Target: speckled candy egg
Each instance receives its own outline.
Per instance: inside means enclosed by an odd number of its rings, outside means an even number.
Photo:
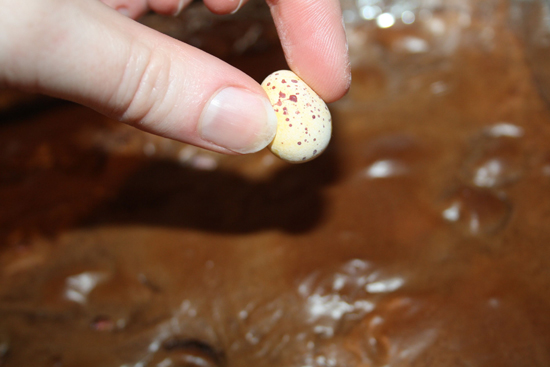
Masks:
[[[283,160],[293,163],[301,163],[309,161],[315,158],[325,150],[330,140],[332,131],[331,116],[328,108],[322,99],[304,82],[292,72],[284,70],[271,74],[263,81],[262,86],[268,95],[278,119],[277,133],[270,146],[271,151]]]

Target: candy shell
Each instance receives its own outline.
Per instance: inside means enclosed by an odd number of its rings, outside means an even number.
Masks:
[[[330,112],[324,101],[303,81],[291,71],[283,70],[272,73],[263,81],[262,85],[270,100],[278,119],[277,133],[270,146],[271,151],[280,158],[291,163],[301,163],[309,161],[320,155],[328,146],[332,132],[332,124]]]

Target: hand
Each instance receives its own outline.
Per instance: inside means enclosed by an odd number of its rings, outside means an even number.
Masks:
[[[143,130],[222,153],[249,153],[258,151],[268,145],[275,133],[276,117],[262,88],[252,79],[237,69],[202,51],[157,32],[126,17],[123,13],[135,18],[149,9],[165,14],[177,13],[192,0],[106,0],[102,2],[95,0],[0,0],[0,86],[8,86],[46,94],[78,102]],[[289,66],[327,102],[336,101],[349,89],[350,75],[345,37],[338,0],[268,0]],[[228,13],[238,10],[245,0],[203,0],[214,13]]]

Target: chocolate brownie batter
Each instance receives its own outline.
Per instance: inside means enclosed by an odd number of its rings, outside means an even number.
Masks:
[[[334,136],[326,152],[314,161],[297,166],[282,162],[267,150],[250,156],[223,156],[140,132],[77,105],[39,100],[32,110],[34,98],[2,91],[0,134],[0,366],[159,366],[227,367],[254,366],[359,366],[363,367],[402,366],[550,366],[550,110],[526,54],[526,42],[511,24],[508,3],[483,0],[464,8],[448,7],[414,10],[415,21],[409,24],[399,19],[388,29],[346,12],[354,78],[351,91],[343,100],[332,105]],[[197,4],[180,19],[147,18],[143,21],[229,61],[261,81],[270,72],[286,67],[266,8],[253,1],[232,17],[215,17]]]

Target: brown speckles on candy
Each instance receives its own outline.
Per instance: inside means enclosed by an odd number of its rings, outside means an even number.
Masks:
[[[331,135],[330,120],[330,114],[326,105],[317,95],[317,94],[293,73],[289,71],[279,71],[267,77],[262,84],[274,108],[278,119],[277,133],[270,147],[274,154],[291,163],[299,163],[306,162],[316,157],[324,151],[330,140]]]

